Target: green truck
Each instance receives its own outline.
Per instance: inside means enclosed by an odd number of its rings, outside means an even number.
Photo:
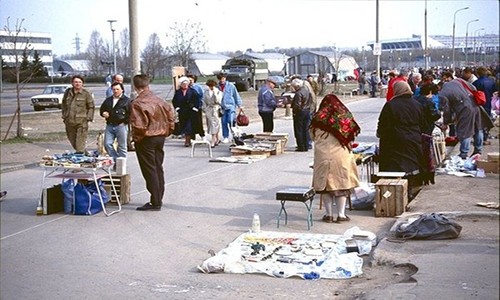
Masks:
[[[226,62],[222,67],[222,71],[227,74],[226,80],[235,84],[238,91],[247,91],[251,88],[258,90],[265,82],[269,75],[268,64],[264,59],[249,59],[233,58],[226,61]]]

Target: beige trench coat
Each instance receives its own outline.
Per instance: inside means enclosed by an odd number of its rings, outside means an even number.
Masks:
[[[313,176],[312,185],[315,192],[345,190],[349,190],[359,186],[359,182],[357,166],[353,155],[351,151],[341,145],[339,141],[331,133],[326,136],[326,132],[316,128],[316,134],[314,137],[314,153]],[[311,138],[313,136],[311,131]]]

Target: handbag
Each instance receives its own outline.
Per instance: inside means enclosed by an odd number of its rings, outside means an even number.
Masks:
[[[485,104],[486,102],[486,96],[484,92],[483,91],[475,90],[470,89],[468,85],[464,82],[460,81],[461,84],[472,94],[475,101],[478,106],[481,106]]]
[[[249,124],[249,117],[244,114],[243,109],[240,109],[240,111],[236,119],[238,127],[239,126],[248,126]]]

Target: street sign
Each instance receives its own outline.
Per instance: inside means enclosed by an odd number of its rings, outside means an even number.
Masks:
[[[382,49],[381,43],[374,43],[373,54],[374,55],[381,55]]]

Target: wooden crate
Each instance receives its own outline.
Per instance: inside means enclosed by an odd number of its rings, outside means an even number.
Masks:
[[[264,155],[268,157],[270,156],[272,151],[271,149],[255,148],[247,146],[234,146],[236,147],[231,147],[230,150],[232,156],[247,155]]]
[[[376,182],[375,213],[375,217],[393,217],[401,214],[406,211],[406,207],[408,203],[408,181],[405,179],[381,179]]]
[[[125,174],[121,175],[113,174],[112,179],[119,197],[121,204],[126,204],[130,202],[130,174]],[[109,203],[116,204],[117,200],[115,195],[112,189],[111,181],[109,177],[102,177],[102,181],[106,190],[111,197]]]

